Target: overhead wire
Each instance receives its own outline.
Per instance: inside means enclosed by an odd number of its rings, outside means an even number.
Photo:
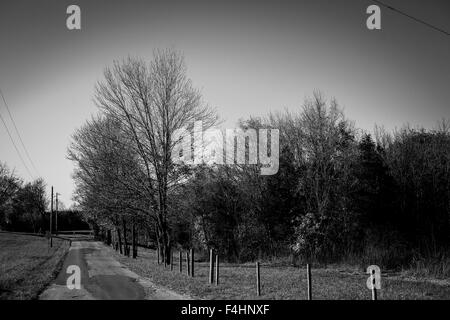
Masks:
[[[38,176],[40,176],[39,172],[36,167],[24,143],[21,135],[18,129],[15,121],[10,111],[8,103],[7,103],[1,88],[0,89],[0,94],[1,96],[8,113],[16,133],[18,137],[27,158],[31,164]]]
[[[377,0],[370,0],[381,5],[382,6],[402,15],[407,17],[415,21],[435,30],[448,36],[450,35],[450,32],[447,31],[423,20],[415,17],[399,9],[393,7],[381,1]]]
[[[0,118],[5,127],[5,128],[12,143],[23,165],[30,176],[32,180],[34,179],[32,174],[25,162],[19,150],[16,145],[12,136],[1,113],[0,114]]]

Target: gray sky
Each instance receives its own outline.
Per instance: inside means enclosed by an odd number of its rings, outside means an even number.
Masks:
[[[94,85],[102,76],[103,68],[116,59],[132,55],[150,59],[153,49],[171,47],[184,52],[190,77],[202,91],[205,101],[216,107],[227,127],[234,126],[237,120],[252,115],[263,115],[270,111],[298,108],[316,87],[329,96],[334,96],[345,110],[347,117],[355,121],[357,127],[372,130],[375,124],[383,125],[389,130],[407,123],[432,127],[443,117],[450,118],[450,37],[382,7],[382,31],[369,31],[366,27],[366,6],[374,4],[371,0],[252,1],[123,1],[1,0],[0,7],[0,85],[30,155],[49,187],[53,185],[66,205],[70,205],[73,186],[71,175],[73,164],[65,158],[70,136],[96,109],[92,101]],[[389,4],[450,32],[450,1],[384,0]],[[0,161],[5,162],[26,180],[30,179],[11,143],[4,127],[0,124]],[[66,30],[66,9],[71,3],[81,6],[82,31]],[[0,112],[14,133],[5,108],[1,101]]]

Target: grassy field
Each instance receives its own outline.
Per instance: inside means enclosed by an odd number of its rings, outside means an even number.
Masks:
[[[36,299],[41,291],[46,287],[56,275],[69,246],[69,242],[59,239],[53,239],[53,247],[49,248],[47,239],[42,237],[5,233],[0,232],[0,299]]]
[[[256,297],[256,273],[254,264],[220,264],[220,282],[219,286],[208,284],[209,263],[195,262],[195,278],[186,276],[186,264],[183,260],[183,274],[179,273],[178,251],[174,255],[174,271],[157,264],[157,257],[155,251],[139,248],[139,257],[135,259],[125,257],[115,252],[113,254],[121,262],[135,272],[150,279],[155,283],[180,293],[187,294],[193,298],[208,299],[306,299],[306,272],[305,268],[285,267],[276,267],[265,264],[261,265],[261,297]],[[312,270],[313,299],[333,299],[366,300],[371,298],[371,292],[366,286],[367,275],[361,271],[348,269],[344,270],[324,268]],[[420,281],[409,279],[405,279],[400,275],[394,275],[388,276],[382,275],[382,289],[378,294],[379,299],[391,300],[406,299],[450,299],[450,283],[446,282],[435,283],[428,281]]]

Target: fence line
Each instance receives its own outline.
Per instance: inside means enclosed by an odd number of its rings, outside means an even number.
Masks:
[[[207,276],[209,284],[214,284],[219,287],[219,255],[215,253],[213,249],[209,249],[209,266],[207,261],[202,262],[203,266],[209,269]],[[262,264],[257,260],[253,266],[249,264],[246,265],[232,264],[221,266],[223,268],[231,268],[236,267],[243,268],[255,268],[256,274],[256,296],[261,296],[262,292],[261,271],[261,267],[268,266],[274,268],[278,267],[270,264]],[[186,260],[186,276],[193,277],[194,263],[194,249],[190,249],[185,251],[185,255],[183,258],[183,251],[179,249],[179,255],[178,259],[179,267],[179,273],[182,273],[183,260]],[[306,296],[307,300],[312,300],[312,265],[308,263],[305,265],[306,269]],[[377,290],[371,288],[372,300],[377,300]],[[175,263],[173,252],[171,252],[171,270],[173,270],[173,266]],[[350,276],[366,274],[368,273],[358,272],[354,272],[350,274]],[[156,251],[159,259],[159,250],[154,250]]]

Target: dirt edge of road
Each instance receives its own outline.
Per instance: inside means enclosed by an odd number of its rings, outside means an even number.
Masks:
[[[63,255],[58,262],[53,271],[51,277],[48,282],[47,285],[42,288],[37,293],[35,297],[35,299],[40,299],[40,298],[45,291],[50,287],[51,287],[54,282],[61,271],[64,264],[64,262],[67,257],[68,253],[70,249],[70,245],[67,245],[67,247]],[[65,245],[67,244],[63,244],[61,245]]]

